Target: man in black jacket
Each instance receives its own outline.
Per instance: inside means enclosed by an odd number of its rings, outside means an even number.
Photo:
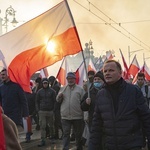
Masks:
[[[142,125],[143,125],[146,131],[148,142],[148,146],[150,149],[150,111],[148,107],[145,103],[145,100],[142,93],[139,88],[134,85],[128,83],[124,81],[122,77],[121,78],[122,72],[121,65],[117,61],[113,60],[109,60],[105,62],[103,70],[104,76],[106,82],[106,86],[100,90],[97,96],[97,100],[95,105],[95,109],[93,118],[90,138],[88,150],[102,150],[102,139],[104,139],[105,147],[106,150],[141,150],[143,142]]]
[[[54,121],[53,119],[54,115],[53,113],[56,100],[56,96],[55,91],[51,88],[49,86],[49,82],[47,78],[44,78],[42,81],[43,88],[41,88],[38,92],[36,96],[36,110],[37,110],[39,114],[39,118],[41,133],[41,139],[42,139],[39,145],[37,146],[41,147],[45,145],[46,132],[45,130],[47,124],[49,127],[50,135],[53,136],[54,136],[54,131],[53,129],[54,125]]]

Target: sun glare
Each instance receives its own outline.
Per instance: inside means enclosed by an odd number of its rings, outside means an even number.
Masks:
[[[55,50],[56,45],[54,41],[49,41],[47,44],[47,50],[50,52],[54,52]]]

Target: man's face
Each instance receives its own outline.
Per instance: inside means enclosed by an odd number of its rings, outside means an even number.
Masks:
[[[43,82],[42,85],[43,83],[43,88],[47,88],[48,86],[48,82]]]
[[[68,77],[67,80],[69,86],[71,86],[75,84],[76,83],[76,79],[71,77]]]
[[[115,62],[108,62],[110,63],[106,63],[104,66],[103,73],[104,71],[104,78],[107,84],[112,84],[118,81],[121,77],[122,71],[120,70],[119,69],[116,64]]]
[[[140,87],[141,86],[143,85],[145,80],[144,81],[144,77],[137,77],[137,83]]]
[[[1,75],[1,79],[3,82],[7,82],[9,79],[8,74],[7,76],[7,71],[3,71],[0,73]]]

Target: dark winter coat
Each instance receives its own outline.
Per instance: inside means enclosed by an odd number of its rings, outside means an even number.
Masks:
[[[0,102],[2,105],[3,111],[4,109],[4,114],[6,115],[14,121],[16,125],[22,125],[22,117],[27,117],[29,114],[28,109],[28,105],[27,100],[25,94],[25,93],[19,84],[15,83],[11,81],[8,82],[3,84],[0,88]]]
[[[39,90],[36,96],[36,107],[37,111],[41,110],[42,111],[52,111],[54,110],[54,106],[56,101],[56,94],[54,90],[52,88],[48,87],[49,88],[43,88]]]
[[[106,149],[113,150],[126,150],[132,148],[138,147],[142,147],[143,142],[143,138],[142,133],[141,124],[143,124],[146,131],[148,142],[149,144],[150,138],[150,111],[148,107],[145,103],[145,100],[140,90],[135,86],[127,83],[123,80],[122,85],[121,83],[120,87],[122,90],[118,100],[118,109],[116,113],[115,113],[114,109],[112,96],[106,87],[100,90],[97,95],[97,99],[95,107],[95,111],[93,117],[92,126],[89,144],[89,150],[100,150],[102,136],[105,135],[105,145]],[[104,135],[103,133],[104,130]]]
[[[89,127],[91,127],[93,116],[95,105],[96,96],[99,90],[94,87],[90,90],[90,93],[91,103],[89,106],[86,102],[86,100],[88,96],[88,92],[87,94],[86,92],[82,99],[81,103],[81,107],[82,111],[88,111]]]

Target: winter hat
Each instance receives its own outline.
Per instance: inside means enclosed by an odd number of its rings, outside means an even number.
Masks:
[[[49,78],[49,82],[53,82],[52,83],[57,79],[53,76],[50,76]]]
[[[98,71],[94,76],[94,77],[98,77],[102,79],[104,81],[105,81],[104,78],[103,73],[100,71]]]
[[[67,78],[72,78],[76,79],[76,77],[74,73],[72,72],[68,72],[67,75],[66,79]]]
[[[46,83],[44,82],[49,83],[48,79],[47,78],[43,78],[42,81],[42,83]]]
[[[41,77],[37,77],[35,81],[37,83],[41,83],[41,79],[42,81]]]

